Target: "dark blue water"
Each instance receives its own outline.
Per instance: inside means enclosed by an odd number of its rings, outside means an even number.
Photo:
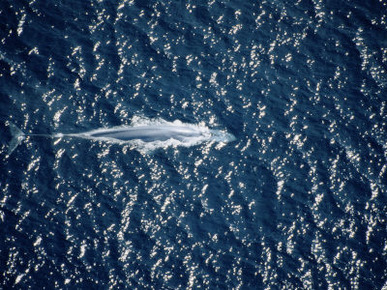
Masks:
[[[0,288],[46,289],[128,289],[135,288],[168,289],[185,288],[226,289],[386,289],[387,283],[387,7],[386,1],[281,1],[159,1],[1,0],[0,8]],[[149,151],[133,146],[93,140],[28,136],[9,154],[9,146],[15,140],[11,128],[13,123],[27,134],[72,134],[100,128],[134,124],[140,120],[171,122],[176,121],[235,134],[236,141],[227,143],[217,140],[181,145],[162,141]]]

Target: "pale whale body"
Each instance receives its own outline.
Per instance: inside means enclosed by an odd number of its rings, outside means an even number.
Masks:
[[[108,129],[102,129],[81,134],[76,134],[71,136],[77,136],[81,137],[92,138],[113,139],[122,141],[139,140],[145,142],[164,141],[172,139],[183,141],[189,138],[199,137],[204,136],[210,132],[205,132],[194,127],[185,126],[167,125],[161,125],[159,126],[143,126],[127,127],[123,127]]]
[[[24,140],[26,136],[34,137],[57,138],[80,138],[98,141],[104,141],[112,143],[128,144],[141,151],[149,152],[161,147],[174,146],[183,146],[187,147],[199,144],[205,142],[221,142],[226,143],[235,140],[235,137],[231,134],[221,130],[211,129],[202,125],[189,124],[178,121],[173,122],[169,122],[162,120],[147,121],[138,122],[130,126],[122,126],[110,128],[103,128],[86,132],[65,134],[64,133],[48,134],[25,134],[12,123],[9,124],[13,138],[9,145],[8,156]]]

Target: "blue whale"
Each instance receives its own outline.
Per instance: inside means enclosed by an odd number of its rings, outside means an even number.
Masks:
[[[148,126],[122,127],[107,129],[101,129],[84,133],[72,135],[82,137],[100,139],[113,139],[121,141],[140,140],[144,142],[163,141],[167,140],[172,139],[183,141],[189,138],[204,136],[208,132],[204,132],[195,127],[186,126],[182,125],[181,126],[171,125],[162,125],[158,126]]]
[[[67,134],[63,133],[49,134],[29,134],[23,133],[15,124],[8,123],[11,133],[13,137],[8,147],[8,155],[10,155],[19,144],[24,140],[26,136],[52,138],[79,138],[110,142],[115,143],[125,143],[138,145],[138,142],[145,143],[157,143],[157,147],[169,146],[170,144],[176,145],[189,146],[208,141],[213,141],[225,143],[236,140],[233,135],[224,131],[214,129],[210,129],[206,127],[192,124],[187,124],[180,122],[156,122],[132,126],[122,126],[110,128],[103,128],[81,133],[73,133]],[[164,142],[171,140],[168,144]]]

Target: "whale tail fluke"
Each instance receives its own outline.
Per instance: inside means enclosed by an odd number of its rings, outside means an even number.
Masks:
[[[10,156],[11,154],[25,138],[25,134],[22,132],[20,128],[19,128],[14,124],[10,122],[8,122],[8,124],[12,138],[10,142],[9,142],[7,155]]]

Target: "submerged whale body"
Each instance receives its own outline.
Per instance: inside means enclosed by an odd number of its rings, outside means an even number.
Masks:
[[[183,126],[173,126],[161,125],[159,126],[145,126],[125,127],[109,129],[102,129],[88,133],[84,133],[83,135],[96,138],[114,139],[122,141],[139,140],[146,142],[161,141],[165,141],[171,139],[182,141],[188,138],[197,137],[204,135],[204,133],[196,128],[182,125]]]
[[[133,145],[137,149],[148,152],[161,147],[166,147],[171,145],[188,147],[208,141],[222,142],[225,143],[235,140],[233,135],[222,130],[210,129],[208,127],[191,124],[183,123],[179,121],[171,122],[156,120],[158,121],[148,121],[130,126],[124,126],[109,128],[103,128],[86,132],[66,134],[62,133],[50,134],[24,134],[15,124],[9,123],[10,130],[13,137],[9,145],[8,152],[8,156],[24,140],[26,136],[52,138],[80,138],[99,141],[105,141],[107,142]]]

